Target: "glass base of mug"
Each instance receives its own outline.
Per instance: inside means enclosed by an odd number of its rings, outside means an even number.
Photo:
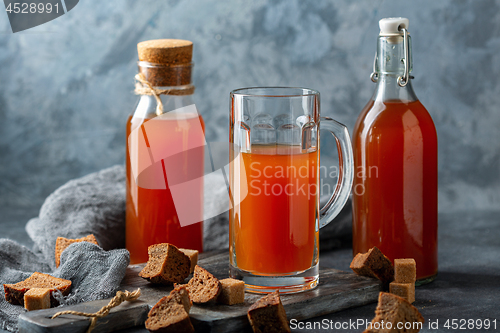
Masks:
[[[230,277],[245,281],[245,291],[253,293],[263,293],[261,294],[271,293],[277,290],[283,294],[299,293],[313,289],[319,284],[319,266],[318,264],[304,271],[282,275],[258,274],[246,271],[233,266],[230,263]]]

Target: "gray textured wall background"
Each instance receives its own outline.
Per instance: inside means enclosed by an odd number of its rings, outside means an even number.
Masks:
[[[132,93],[136,68],[136,44],[143,40],[159,38],[180,38],[194,41],[196,102],[206,121],[208,141],[227,140],[229,90],[246,86],[269,85],[303,86],[318,89],[322,94],[322,113],[346,124],[351,132],[356,118],[371,96],[375,85],[369,80],[380,18],[394,16],[408,16],[413,40],[415,87],[417,95],[430,112],[436,124],[439,138],[439,205],[441,211],[472,209],[498,209],[500,201],[500,86],[497,79],[500,75],[500,1],[479,0],[459,1],[344,0],[340,1],[246,1],[186,0],[182,1],[82,0],[71,12],[55,20],[24,32],[12,34],[5,11],[0,11],[0,211],[13,207],[28,210],[38,209],[46,196],[68,180],[124,161],[126,117],[134,108],[137,98]]]

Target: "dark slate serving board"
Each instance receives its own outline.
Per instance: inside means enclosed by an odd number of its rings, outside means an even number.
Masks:
[[[300,320],[306,319],[377,301],[381,285],[378,280],[358,276],[354,274],[330,268],[321,268],[320,273],[320,281],[318,287],[311,291],[289,295],[280,295],[289,320],[293,318]],[[93,333],[103,333],[144,324],[149,310],[160,298],[168,294],[173,287],[161,286],[154,286],[138,276],[138,272],[143,268],[145,264],[128,266],[125,278],[122,282],[121,289],[132,291],[141,287],[141,296],[138,301],[124,303],[113,309],[107,317],[99,319]],[[48,333],[85,332],[91,322],[88,318],[71,315],[64,315],[52,320],[51,316],[60,310],[72,310],[84,312],[95,312],[108,303],[110,299],[82,303],[77,305],[29,312],[22,314],[19,319],[20,332]],[[252,332],[246,316],[248,307],[263,295],[246,293],[244,304],[231,306],[223,305],[201,306],[193,305],[190,312],[190,316],[195,329],[200,332]],[[228,277],[228,252],[201,254],[199,264],[220,279]]]

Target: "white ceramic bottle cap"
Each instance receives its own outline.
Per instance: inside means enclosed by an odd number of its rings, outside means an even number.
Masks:
[[[403,28],[408,29],[409,27],[409,20],[406,18],[399,17],[395,18],[384,18],[379,21],[380,33],[380,35],[388,35],[399,34],[403,33],[399,30]]]

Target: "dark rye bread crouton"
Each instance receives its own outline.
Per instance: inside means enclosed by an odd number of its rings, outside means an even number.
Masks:
[[[351,263],[350,267],[356,274],[376,278],[387,284],[393,280],[394,276],[394,270],[393,266],[391,262],[377,247],[373,247],[366,253],[358,253],[354,258]]]
[[[188,284],[182,285],[182,286],[186,287],[189,292],[189,296],[192,302],[199,304],[203,304],[211,302],[216,301],[218,297],[222,290],[222,286],[217,278],[206,270],[196,264],[194,271],[193,276],[189,281]]]
[[[23,281],[13,284],[4,284],[5,298],[7,302],[16,305],[24,305],[24,294],[32,288],[47,288],[51,290],[50,302],[52,307],[59,305],[59,302],[54,298],[52,294],[57,288],[64,296],[68,295],[71,289],[72,283],[71,281],[51,276],[51,275],[35,272],[30,277]]]
[[[179,333],[188,333],[195,332],[188,314],[191,307],[191,303],[187,289],[179,286],[173,289],[168,296],[166,296],[159,300],[153,307],[148,314],[148,318],[145,323],[146,328],[151,332],[168,333],[166,332]]]
[[[418,310],[407,301],[400,297],[390,293],[380,292],[377,307],[375,311],[375,317],[364,332],[365,333],[383,333],[387,332],[396,333],[418,333],[423,326],[424,319]],[[398,327],[398,322],[403,324],[399,324],[401,328]],[[391,326],[387,324],[391,322]],[[405,323],[409,323],[406,326]]]
[[[256,301],[248,310],[247,315],[254,333],[272,333],[291,332],[288,323],[285,311],[280,299],[278,291],[276,291],[263,297]]]
[[[146,265],[138,275],[153,283],[158,284],[162,284],[183,283],[190,273],[191,262],[188,256],[181,252],[178,248],[171,244],[163,243],[150,246],[148,248],[149,259]]]
[[[59,267],[60,263],[60,257],[63,251],[70,245],[74,243],[81,242],[87,242],[99,245],[94,235],[90,234],[82,238],[76,239],[69,239],[62,237],[58,237],[56,241],[55,250],[55,259],[56,267]]]

